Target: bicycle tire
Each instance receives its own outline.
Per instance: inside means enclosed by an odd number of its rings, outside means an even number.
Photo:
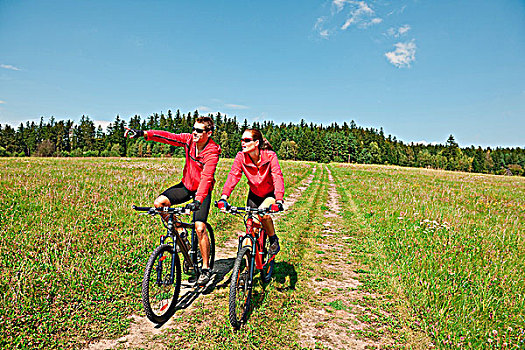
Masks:
[[[251,251],[249,247],[242,247],[238,253],[234,265],[231,279],[229,295],[229,319],[232,326],[235,330],[238,330],[242,324],[246,322],[250,307],[251,301],[251,280],[254,276],[250,276],[250,269],[252,262]]]
[[[164,244],[157,247],[151,255],[146,265],[142,285],[142,299],[143,305],[146,315],[150,321],[159,324],[165,323],[174,314],[180,291],[181,285],[181,269],[179,256],[174,250],[173,246],[168,244]],[[174,264],[174,273],[173,280],[171,280],[171,272],[172,264]]]
[[[210,245],[209,266],[210,271],[213,269],[215,257],[215,239],[214,235],[213,230],[210,224],[206,223],[207,231]],[[202,262],[202,258],[200,250],[197,242],[196,246],[197,258],[197,267],[201,270],[203,265]],[[195,234],[196,239],[197,239],[197,235]]]
[[[262,282],[266,284],[270,282],[273,273],[275,262],[275,258],[273,259],[268,263],[268,261],[271,257],[272,256],[268,254],[268,252],[270,245],[268,237],[266,236],[264,240],[264,244],[262,248],[263,250],[263,267],[261,271],[261,278]]]

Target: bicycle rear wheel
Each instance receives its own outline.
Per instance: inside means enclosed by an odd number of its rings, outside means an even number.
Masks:
[[[261,277],[262,281],[266,284],[270,282],[274,268],[275,262],[275,258],[274,258],[270,261],[269,261],[272,256],[268,254],[269,246],[270,248],[270,243],[268,237],[266,236],[264,240],[263,253],[263,267],[261,271]]]
[[[181,284],[181,270],[179,257],[172,246],[168,244],[164,244],[157,247],[148,260],[144,274],[142,285],[142,300],[146,315],[150,321],[158,324],[166,322],[172,316],[175,311],[175,307],[179,296]]]
[[[251,280],[250,269],[252,262],[250,247],[244,247],[239,250],[233,269],[230,286],[229,299],[229,319],[232,326],[235,330],[239,329],[242,323],[245,323],[247,318],[250,307],[251,295]]]

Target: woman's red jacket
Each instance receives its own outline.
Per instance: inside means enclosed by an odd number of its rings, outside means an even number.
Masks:
[[[223,189],[222,194],[229,196],[241,178],[243,172],[247,178],[250,189],[254,194],[260,197],[264,197],[274,191],[276,200],[282,200],[284,196],[284,178],[275,152],[267,150],[261,150],[260,153],[261,160],[259,166],[256,166],[248,155],[240,151],[236,156],[230,172]]]

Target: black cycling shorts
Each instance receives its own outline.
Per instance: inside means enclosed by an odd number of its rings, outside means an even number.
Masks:
[[[190,201],[195,198],[196,191],[190,191],[181,183],[178,184],[171,187],[166,190],[161,194],[167,197],[171,205],[175,205]],[[198,211],[193,213],[193,222],[207,222],[207,219],[211,202],[211,188],[210,191],[205,198]]]
[[[257,208],[261,206],[261,205],[264,201],[265,200],[270,197],[275,199],[275,195],[274,192],[271,192],[266,195],[262,197],[256,195],[250,190],[248,195],[246,207],[253,207]]]

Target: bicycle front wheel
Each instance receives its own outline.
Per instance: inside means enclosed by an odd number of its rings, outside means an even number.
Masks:
[[[251,251],[249,247],[244,247],[239,250],[233,269],[230,286],[229,299],[229,319],[231,324],[234,329],[239,329],[242,323],[246,322],[250,307],[251,295],[252,276],[250,275],[252,260],[251,255]]]
[[[142,285],[142,300],[146,315],[150,321],[159,324],[166,322],[172,316],[175,311],[175,307],[179,296],[181,284],[181,273],[180,260],[172,245],[164,244],[157,247],[148,260],[144,274]]]

